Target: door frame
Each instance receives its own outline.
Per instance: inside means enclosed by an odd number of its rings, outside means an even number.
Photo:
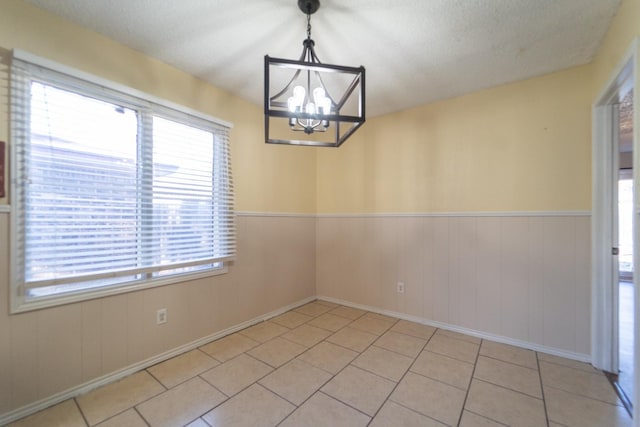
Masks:
[[[592,187],[591,256],[591,353],[592,363],[596,368],[611,372],[618,373],[617,303],[617,291],[614,285],[614,279],[617,286],[617,265],[614,273],[614,258],[611,252],[618,237],[613,234],[614,215],[613,202],[615,198],[612,185],[617,182],[617,170],[614,178],[614,147],[618,146],[614,139],[616,132],[614,128],[614,105],[619,99],[619,95],[631,87],[640,89],[640,38],[636,37],[625,55],[592,106]],[[640,402],[640,334],[640,316],[634,316],[634,395],[633,408],[635,425],[640,425],[638,418]],[[633,162],[635,182],[639,182],[640,168],[640,148],[639,144],[640,126],[639,96],[634,96]],[[640,224],[640,192],[636,184],[634,198],[634,223]],[[640,227],[635,226],[634,231],[634,248],[640,248]],[[634,292],[634,314],[640,307],[640,292]],[[638,251],[634,251],[634,270],[638,271],[640,257]],[[638,290],[638,274],[634,274],[634,287]]]

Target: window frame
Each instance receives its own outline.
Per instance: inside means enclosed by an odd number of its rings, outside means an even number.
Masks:
[[[154,96],[118,83],[80,71],[14,48],[12,57],[28,65],[31,75],[28,82],[37,81],[108,102],[112,102],[137,111],[203,129],[211,130],[215,128],[226,128],[227,138],[226,144],[230,145],[228,134],[234,125],[230,123],[178,104]],[[152,278],[147,278],[140,281],[90,288],[48,296],[34,297],[27,297],[25,283],[19,278],[24,277],[24,272],[19,272],[25,265],[19,263],[20,257],[16,248],[21,238],[18,217],[24,213],[16,201],[19,189],[17,173],[18,159],[17,150],[13,149],[10,152],[10,195],[13,205],[10,215],[10,309],[11,313],[23,312],[146,289],[224,274],[228,272],[228,263],[233,257],[214,263],[222,266],[205,270]],[[11,147],[16,147],[18,139],[14,127],[12,98],[10,94],[10,117],[9,122]],[[10,75],[10,89],[14,90],[14,84],[27,84],[14,82],[14,76]],[[229,181],[230,193],[233,197],[233,182]],[[236,217],[231,202],[231,216]],[[13,63],[11,69],[13,74]]]

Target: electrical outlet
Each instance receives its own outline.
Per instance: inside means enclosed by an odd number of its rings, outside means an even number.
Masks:
[[[163,324],[167,322],[167,310],[166,308],[162,308],[158,310],[157,309],[156,318],[157,324]]]
[[[402,282],[398,282],[397,285],[397,293],[404,293],[405,288],[405,284]]]

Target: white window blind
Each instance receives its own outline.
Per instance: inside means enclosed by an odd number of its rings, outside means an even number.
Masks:
[[[169,278],[215,270],[235,256],[235,228],[233,206],[233,191],[227,126],[151,101],[46,68],[14,57],[11,68],[11,141],[14,157],[12,172],[13,242],[14,270],[12,274],[18,305],[73,294],[89,295],[93,292],[164,282]]]

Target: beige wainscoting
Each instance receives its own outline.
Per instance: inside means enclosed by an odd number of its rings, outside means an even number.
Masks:
[[[317,240],[316,289],[319,297],[348,302],[428,323],[583,360],[589,360],[590,346],[590,217],[587,212],[570,213],[530,213],[413,215],[322,215],[317,219]],[[397,293],[397,282],[404,282],[404,293]]]
[[[307,215],[290,216],[242,214],[237,217],[238,256],[228,274],[25,313],[8,315],[9,279],[9,216],[6,210],[0,216],[0,336],[0,419],[23,412],[28,413],[41,406],[47,406],[69,393],[73,394],[100,381],[107,381],[130,368],[141,368],[190,345],[241,326],[315,297],[315,217]],[[155,323],[156,309],[166,307],[168,311],[168,322],[162,326]]]

